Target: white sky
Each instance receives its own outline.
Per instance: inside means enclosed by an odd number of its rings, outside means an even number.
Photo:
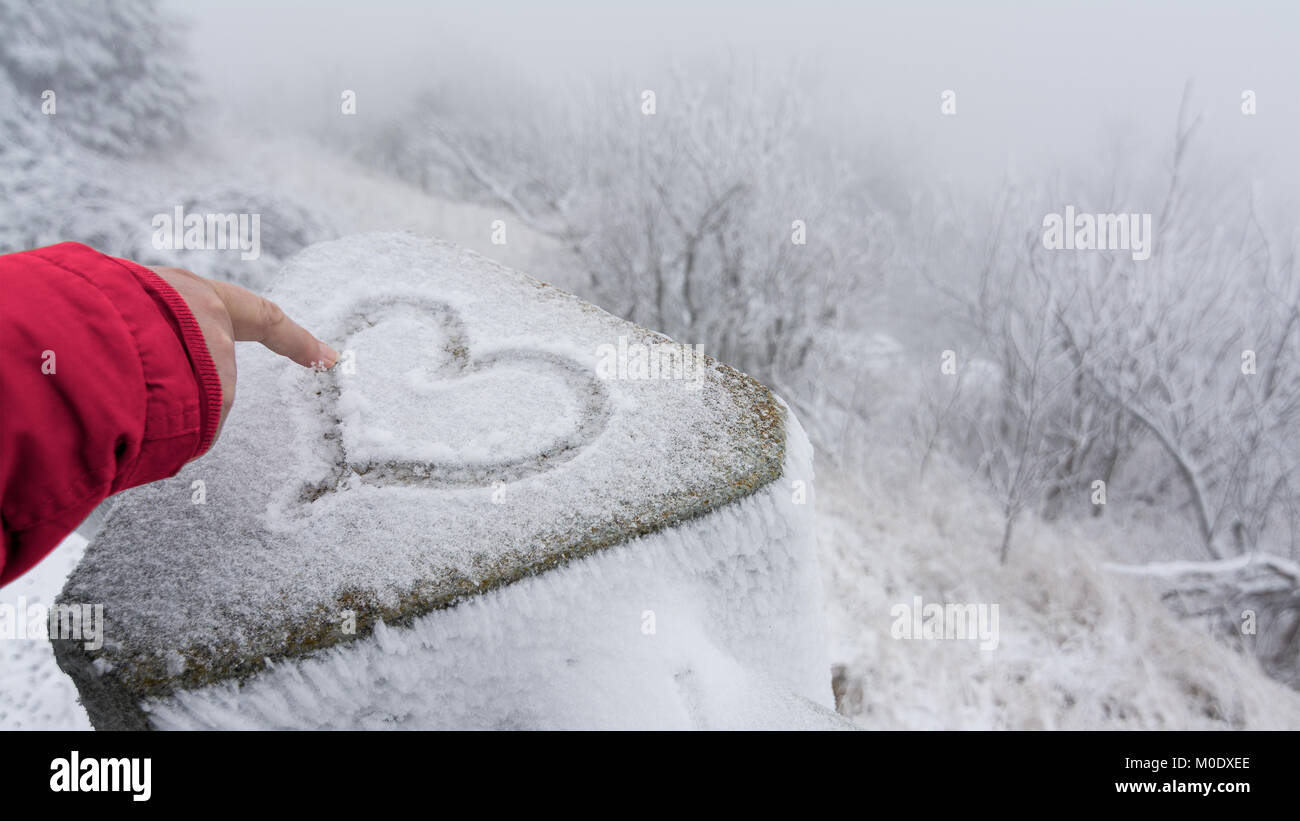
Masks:
[[[208,77],[220,80],[250,118],[273,126],[328,100],[337,106],[338,85],[358,90],[360,114],[366,105],[397,110],[409,93],[431,82],[452,83],[490,95],[508,89],[519,80],[628,77],[637,88],[653,88],[669,62],[712,53],[784,66],[793,60],[820,69],[818,117],[868,146],[887,140],[900,161],[925,172],[985,184],[1008,170],[1043,176],[1058,167],[1085,168],[1115,146],[1168,145],[1184,82],[1193,80],[1196,109],[1205,117],[1200,146],[1221,170],[1244,176],[1289,197],[1300,190],[1300,2],[917,2],[869,3],[646,0],[639,2],[466,2],[174,0],[174,7],[193,20],[193,51]],[[939,91],[958,91],[958,117],[939,116]],[[1240,114],[1241,91],[1256,90],[1260,112],[1253,118]]]

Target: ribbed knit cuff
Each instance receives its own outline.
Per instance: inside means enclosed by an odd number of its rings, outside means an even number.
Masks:
[[[179,327],[181,335],[198,383],[200,402],[200,442],[192,459],[206,453],[215,438],[219,426],[222,401],[222,392],[219,375],[200,328],[183,297],[168,283],[151,270],[129,260],[119,259],[148,286],[153,288],[171,311]]]

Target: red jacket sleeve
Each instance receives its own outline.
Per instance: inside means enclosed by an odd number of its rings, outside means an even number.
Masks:
[[[173,475],[187,462],[207,451],[216,433],[222,394],[217,374],[197,323],[180,295],[150,270],[129,261],[112,258],[80,244],[66,243],[27,252],[0,256],[0,523],[4,535],[0,559],[0,587],[26,572],[80,524],[99,502],[117,491]]]

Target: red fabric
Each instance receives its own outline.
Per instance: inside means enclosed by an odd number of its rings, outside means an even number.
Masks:
[[[65,243],[0,257],[0,519],[4,543],[0,555],[0,587],[23,574],[58,545],[105,498],[124,489],[173,475],[188,461],[204,453],[212,443],[219,421],[222,388],[197,323],[179,294],[154,273],[134,263],[109,257],[78,243]]]

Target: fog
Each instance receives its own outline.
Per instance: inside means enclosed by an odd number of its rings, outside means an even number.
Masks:
[[[311,245],[376,230],[448,240],[552,283],[616,316],[702,350],[778,393],[816,449],[816,532],[840,713],[867,727],[1300,728],[1300,565],[1300,6],[1292,2],[562,3],[262,2],[219,0],[121,0],[115,15],[90,2],[0,3],[0,154],[0,254],[76,239],[117,257],[176,266],[273,294],[283,266]],[[915,597],[1002,606],[1007,631],[990,666],[941,646],[893,642],[890,609]],[[153,219],[179,212],[259,218],[258,260],[241,259],[234,243],[158,242]],[[1259,615],[1257,633],[1241,627],[1242,612]]]
[[[192,22],[193,55],[203,74],[252,123],[280,127],[346,88],[356,89],[364,107],[392,114],[419,89],[435,83],[507,100],[518,86],[554,94],[586,81],[627,83],[629,96],[658,84],[673,65],[757,64],[806,75],[816,123],[849,142],[883,152],[919,180],[953,180],[983,187],[1007,175],[1049,175],[1061,167],[1097,166],[1107,157],[1167,150],[1185,83],[1191,82],[1193,110],[1204,117],[1198,148],[1226,172],[1267,183],[1264,195],[1291,199],[1300,188],[1300,157],[1293,138],[1300,133],[1300,7],[1288,2],[1217,4],[1199,2],[977,3],[775,3],[623,2],[501,3],[331,2],[289,3],[202,0],[174,4]],[[958,115],[941,118],[938,94],[947,88],[957,92]],[[1241,115],[1242,90],[1257,92],[1258,115]]]

